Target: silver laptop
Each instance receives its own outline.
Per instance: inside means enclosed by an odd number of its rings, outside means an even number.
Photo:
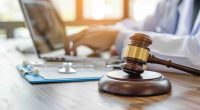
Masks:
[[[35,47],[36,52],[39,58],[44,59],[50,61],[83,61],[88,60],[97,61],[116,62],[121,62],[121,60],[114,58],[109,59],[95,58],[85,58],[66,55],[65,56],[64,47],[64,38],[67,39],[67,37],[65,29],[65,24],[61,19],[53,5],[50,0],[19,0],[20,5],[25,19],[26,25],[28,28],[30,32],[33,43]]]

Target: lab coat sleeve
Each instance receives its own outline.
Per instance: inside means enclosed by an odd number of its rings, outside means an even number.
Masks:
[[[148,35],[152,38],[153,44],[149,47],[151,51],[151,54],[153,54],[158,57],[162,59],[170,59],[175,63],[181,64],[182,65],[189,66],[195,68],[200,69],[200,34],[198,34],[194,36],[177,36],[169,34],[165,34],[150,32],[141,32]],[[131,34],[136,33],[133,31],[124,31],[120,32],[116,41],[116,46],[119,53],[121,53],[122,58],[123,56],[123,51],[124,49],[127,45],[129,41],[129,38]],[[180,73],[184,73],[183,72],[172,68],[168,68],[164,66],[155,64],[148,64],[148,69],[152,70],[163,71]],[[119,47],[117,46],[120,45]]]
[[[128,18],[130,19],[125,19],[115,24],[115,27],[124,28],[134,30],[141,30],[142,22],[143,21],[133,21],[135,20]]]

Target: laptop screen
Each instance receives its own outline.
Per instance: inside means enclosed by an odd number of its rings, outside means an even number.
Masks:
[[[43,54],[47,53],[60,49],[64,47],[64,38],[66,37],[65,28],[64,24],[59,16],[51,2],[48,0],[20,0],[21,8],[22,6],[23,13],[25,17],[25,20],[31,34],[32,39],[36,49],[38,55]]]

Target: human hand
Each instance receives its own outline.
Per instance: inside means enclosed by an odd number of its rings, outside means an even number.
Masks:
[[[76,55],[76,51],[77,47],[81,46],[82,45],[86,46],[90,48],[96,53],[100,53],[100,52],[109,50],[114,43],[118,33],[118,30],[116,30],[108,28],[103,27],[99,28],[99,27],[97,28],[91,28],[81,31],[80,33],[74,34],[68,37],[67,38],[65,41],[65,50],[66,54],[71,55],[71,52],[73,52],[75,56]]]

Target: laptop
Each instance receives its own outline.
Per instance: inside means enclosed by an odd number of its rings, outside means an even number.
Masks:
[[[26,26],[28,27],[36,52],[39,58],[49,61],[76,61],[95,60],[95,61],[99,60],[108,62],[108,60],[101,58],[87,58],[65,55],[64,46],[64,39],[68,40],[67,39],[67,37],[65,29],[65,24],[60,17],[57,12],[50,0],[19,0],[20,5],[25,19]],[[114,58],[116,59],[109,59],[109,62],[116,61],[121,61],[121,60]]]

